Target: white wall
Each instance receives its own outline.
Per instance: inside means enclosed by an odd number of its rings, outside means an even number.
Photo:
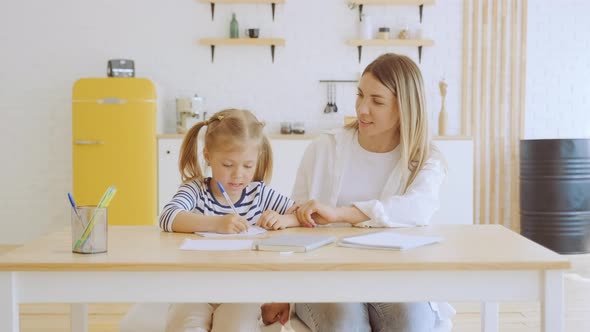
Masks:
[[[353,115],[355,85],[347,84],[338,86],[339,114],[322,114],[326,99],[325,86],[319,83],[319,79],[357,79],[360,71],[385,48],[364,48],[362,64],[358,64],[356,48],[345,45],[345,40],[355,38],[358,25],[358,11],[349,9],[343,0],[290,0],[277,7],[276,21],[272,23],[269,5],[217,5],[215,21],[211,22],[209,5],[192,0],[165,1],[161,0],[64,0],[42,1],[23,0],[0,2],[0,149],[3,155],[0,169],[0,243],[21,243],[68,224],[70,214],[65,192],[71,191],[71,87],[79,77],[105,77],[107,59],[126,58],[135,60],[137,76],[150,78],[156,82],[162,107],[158,115],[159,132],[174,130],[174,98],[198,93],[206,97],[209,109],[214,111],[229,107],[249,108],[267,121],[270,131],[278,131],[278,121],[305,120],[309,131],[340,125],[345,114]],[[434,47],[424,49],[421,67],[424,73],[432,121],[440,107],[438,81],[444,76],[448,84],[447,105],[451,133],[459,133],[459,118],[461,65],[462,1],[445,0],[424,9],[423,35],[436,41]],[[277,48],[275,63],[271,63],[268,47],[216,47],[215,63],[211,64],[209,47],[198,45],[198,38],[227,36],[232,11],[236,11],[241,30],[254,26],[261,27],[261,37],[285,37],[287,46]],[[387,25],[395,29],[405,22],[412,28],[418,27],[418,7],[377,7],[365,6],[365,12],[372,16],[374,26]],[[388,50],[406,54],[417,60],[417,49],[392,48]]]
[[[583,0],[570,0],[554,1],[544,0],[539,3],[529,1],[527,40],[526,120],[524,138],[529,139],[554,138],[590,138],[590,37],[590,21],[587,16],[590,11],[590,2]]]

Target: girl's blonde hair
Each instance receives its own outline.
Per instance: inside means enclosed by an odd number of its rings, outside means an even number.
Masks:
[[[397,104],[400,114],[400,128],[401,162],[409,167],[403,169],[403,178],[407,179],[404,191],[408,188],[424,165],[431,151],[430,138],[424,93],[424,88],[422,75],[417,65],[408,57],[391,53],[380,56],[367,66],[362,74],[371,73],[378,81],[389,89],[397,99]],[[358,130],[358,120],[345,126],[349,128]]]
[[[263,133],[264,123],[259,121],[249,110],[227,109],[216,113],[208,120],[197,123],[190,129],[183,140],[179,162],[179,168],[183,182],[187,182],[204,179],[203,172],[198,159],[198,138],[201,128],[207,126],[204,138],[204,146],[209,152],[220,151],[226,151],[243,148],[253,140],[259,147],[259,154],[253,181],[270,182],[272,175],[272,152],[269,140]]]

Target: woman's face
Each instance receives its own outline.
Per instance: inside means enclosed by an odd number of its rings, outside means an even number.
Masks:
[[[366,73],[361,78],[358,86],[358,90],[356,102],[356,110],[359,126],[359,134],[368,137],[380,138],[381,137],[393,137],[398,131],[400,124],[400,114],[398,106],[397,97],[386,86],[382,84],[370,73]]]

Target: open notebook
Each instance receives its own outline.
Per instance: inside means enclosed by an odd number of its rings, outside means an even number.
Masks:
[[[375,249],[398,250],[405,250],[440,242],[444,239],[440,237],[433,237],[409,235],[402,234],[391,231],[382,231],[364,235],[342,238],[338,243],[339,246],[360,248]]]

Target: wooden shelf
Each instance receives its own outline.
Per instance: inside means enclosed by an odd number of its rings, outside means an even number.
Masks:
[[[352,3],[359,5],[361,4],[366,5],[434,5],[436,0],[353,0]]]
[[[284,46],[285,44],[285,40],[281,38],[207,38],[205,39],[201,39],[200,42],[201,45],[256,45],[271,46],[269,45]]]
[[[271,55],[272,61],[274,64],[275,50],[276,46],[285,46],[285,40],[281,38],[206,38],[199,41],[200,45],[209,45],[211,49],[211,62],[214,62],[215,47],[218,45],[229,46],[270,46],[271,50]]]
[[[419,8],[419,13],[420,23],[422,22],[423,10],[423,5],[434,5],[436,0],[353,0],[351,4],[353,6],[349,8],[354,8],[358,6],[359,12],[359,20],[362,21],[362,14],[364,5],[391,5],[395,6],[412,5],[417,5]]]
[[[362,54],[362,47],[365,46],[395,47],[403,46],[404,47],[418,47],[418,54],[419,62],[421,62],[422,52],[422,46],[433,46],[435,41],[428,39],[366,39],[356,39],[354,40],[348,40],[346,44],[353,46],[357,46],[358,50],[358,55],[359,63],[361,62]]]
[[[380,39],[370,39],[366,40],[362,39],[357,39],[355,40],[348,40],[346,44],[353,46],[413,46],[417,47],[422,46],[434,46],[434,40],[424,39],[386,39],[388,40]]]
[[[271,6],[272,16],[273,22],[275,17],[275,10],[276,4],[283,4],[286,0],[198,0],[204,3],[209,3],[211,8],[211,17],[214,21],[215,5],[218,4],[270,4]]]
[[[199,0],[199,2],[208,3],[213,3],[234,4],[273,4],[271,3],[281,4],[285,2],[285,0]],[[365,0],[360,0],[363,1],[367,1]]]

